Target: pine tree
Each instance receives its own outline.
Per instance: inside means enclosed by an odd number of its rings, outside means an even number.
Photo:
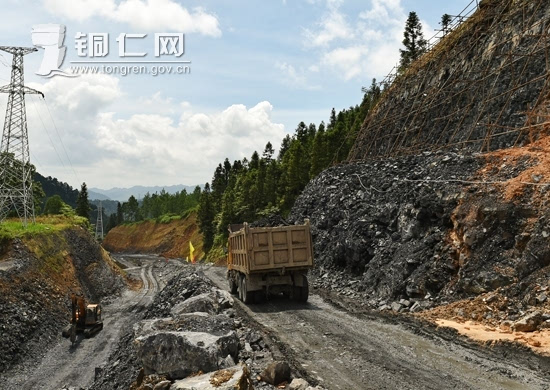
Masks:
[[[219,164],[215,170],[214,175],[212,179],[211,194],[212,199],[216,212],[219,212],[221,209],[221,205],[223,194],[225,190],[227,185],[227,180],[223,165]]]
[[[230,162],[228,158],[227,157],[224,161],[223,168],[223,172],[226,185],[227,185],[231,171],[232,167]]]
[[[332,108],[331,112],[330,119],[328,127],[329,130],[335,127],[336,122],[337,118],[336,117],[336,113],[335,108]]]
[[[131,195],[128,200],[126,204],[126,210],[128,215],[128,219],[131,221],[137,221],[140,219],[139,216],[139,204],[137,200],[134,196],[135,195]]]
[[[308,134],[308,129],[304,122],[303,121],[299,123],[299,124],[295,131],[296,139],[303,144],[306,142]]]
[[[266,174],[264,188],[265,204],[268,206],[275,206],[277,199],[277,184],[279,180],[280,173],[279,168],[279,164],[275,160],[271,160],[266,170]]]
[[[406,23],[404,34],[404,38],[402,42],[405,48],[404,50],[400,49],[401,56],[400,63],[400,70],[403,71],[415,60],[421,56],[427,50],[427,42],[424,38],[422,30],[422,25],[415,11],[411,11]]]
[[[327,160],[326,157],[325,137],[324,125],[320,126],[314,139],[312,149],[311,156],[311,160],[310,177],[313,178],[317,176],[324,168],[326,168],[325,164]]]
[[[121,203],[119,202],[117,202],[117,206],[116,225],[119,225],[123,223],[124,221],[124,216]]]
[[[91,208],[88,198],[87,184],[84,182],[81,187],[77,200],[77,204],[76,211],[77,215],[87,218],[89,221]]]
[[[273,153],[274,155],[274,150],[272,145],[271,142],[268,142],[265,147],[264,150],[262,157],[268,164],[272,159]]]
[[[444,35],[446,35],[450,30],[450,25],[452,21],[452,18],[450,14],[445,13],[442,17],[440,24],[441,24]]]
[[[198,213],[197,215],[199,228],[203,236],[203,247],[206,253],[212,246],[214,241],[214,223],[215,213],[214,206],[212,200],[212,196],[209,183],[206,183],[200,197]]]
[[[290,146],[292,140],[289,134],[287,134],[283,139],[280,146],[279,153],[277,159],[280,163],[283,159],[285,154],[288,150]]]
[[[251,157],[250,163],[249,164],[249,168],[254,170],[259,168],[259,153],[258,155],[257,151],[254,151]]]

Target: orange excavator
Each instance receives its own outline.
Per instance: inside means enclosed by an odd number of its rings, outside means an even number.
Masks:
[[[71,298],[72,315],[70,323],[67,327],[62,330],[62,336],[70,338],[73,344],[76,340],[76,333],[83,333],[84,337],[88,338],[94,335],[103,329],[103,323],[101,319],[101,304],[86,304],[84,297],[78,296],[72,293]]]

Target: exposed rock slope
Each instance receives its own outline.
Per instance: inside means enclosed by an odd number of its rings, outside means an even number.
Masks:
[[[0,372],[4,372],[8,369],[24,361],[28,358],[36,361],[36,351],[44,350],[48,344],[61,337],[61,330],[68,322],[70,315],[70,293],[83,294],[88,301],[96,302],[107,296],[118,292],[124,287],[125,283],[120,271],[107,254],[88,232],[81,227],[75,226],[64,230],[26,236],[22,238],[4,242],[5,252],[0,263],[0,282],[0,342],[3,351],[0,355]]]
[[[550,19],[550,3],[544,0],[482,0],[477,12],[465,22],[445,37],[428,53],[415,62],[388,87],[376,109],[366,119],[350,156],[352,160],[408,154],[452,145],[472,148],[476,151],[507,147],[536,138],[541,129],[540,124],[548,119],[548,97],[547,26]]]

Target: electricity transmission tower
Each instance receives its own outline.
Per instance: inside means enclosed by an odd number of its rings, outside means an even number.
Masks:
[[[102,204],[100,200],[98,207],[98,214],[96,224],[96,230],[95,235],[96,239],[104,240],[103,239],[103,219],[102,217],[103,213]]]
[[[41,92],[25,86],[24,81],[23,56],[38,50],[34,48],[0,46],[0,50],[7,52],[13,55],[11,78],[10,84],[0,88],[0,93],[8,93],[8,100],[2,138],[0,146],[0,221],[4,220],[10,212],[15,211],[19,217],[25,227],[29,219],[34,223],[35,219],[34,212],[34,204],[32,186],[32,175],[28,137],[24,94],[39,94],[45,97]]]

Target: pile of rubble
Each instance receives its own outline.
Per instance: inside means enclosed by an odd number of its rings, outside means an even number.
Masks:
[[[481,301],[475,314],[476,320],[515,322],[535,311],[550,313],[548,302],[548,279],[550,275],[550,209],[548,156],[550,152],[550,136],[528,146],[481,155],[452,152],[427,152],[416,155],[371,162],[351,163],[330,168],[311,181],[297,201],[288,219],[291,224],[309,217],[312,224],[316,265],[309,278],[313,286],[357,301],[359,305],[382,311],[417,313],[439,307],[450,307],[445,318],[464,312],[449,304],[467,305]],[[506,304],[490,311],[482,300],[488,294],[493,292],[507,299]]]
[[[169,389],[265,389],[286,388],[298,390],[313,389],[301,378],[292,378],[291,368],[287,363],[275,361],[268,345],[259,331],[245,325],[245,321],[236,314],[233,298],[228,292],[218,289],[200,272],[191,266],[184,266],[183,270],[171,279],[163,290],[158,293],[142,320],[126,331],[108,362],[96,370],[97,374],[92,389],[131,389],[135,390],[150,389],[158,390]]]
[[[310,183],[298,199],[289,218],[292,222],[310,218],[314,243],[316,266],[316,274],[321,277],[328,272],[327,283],[334,283],[330,281],[333,270],[342,271],[358,280],[353,290],[366,293],[369,298],[384,301],[415,298],[422,299],[427,295],[435,296],[442,290],[446,283],[456,275],[458,268],[446,242],[447,233],[453,226],[452,213],[459,203],[465,181],[481,166],[481,162],[476,156],[448,153],[427,153],[419,155],[366,163],[352,163],[331,168],[325,171]]]

